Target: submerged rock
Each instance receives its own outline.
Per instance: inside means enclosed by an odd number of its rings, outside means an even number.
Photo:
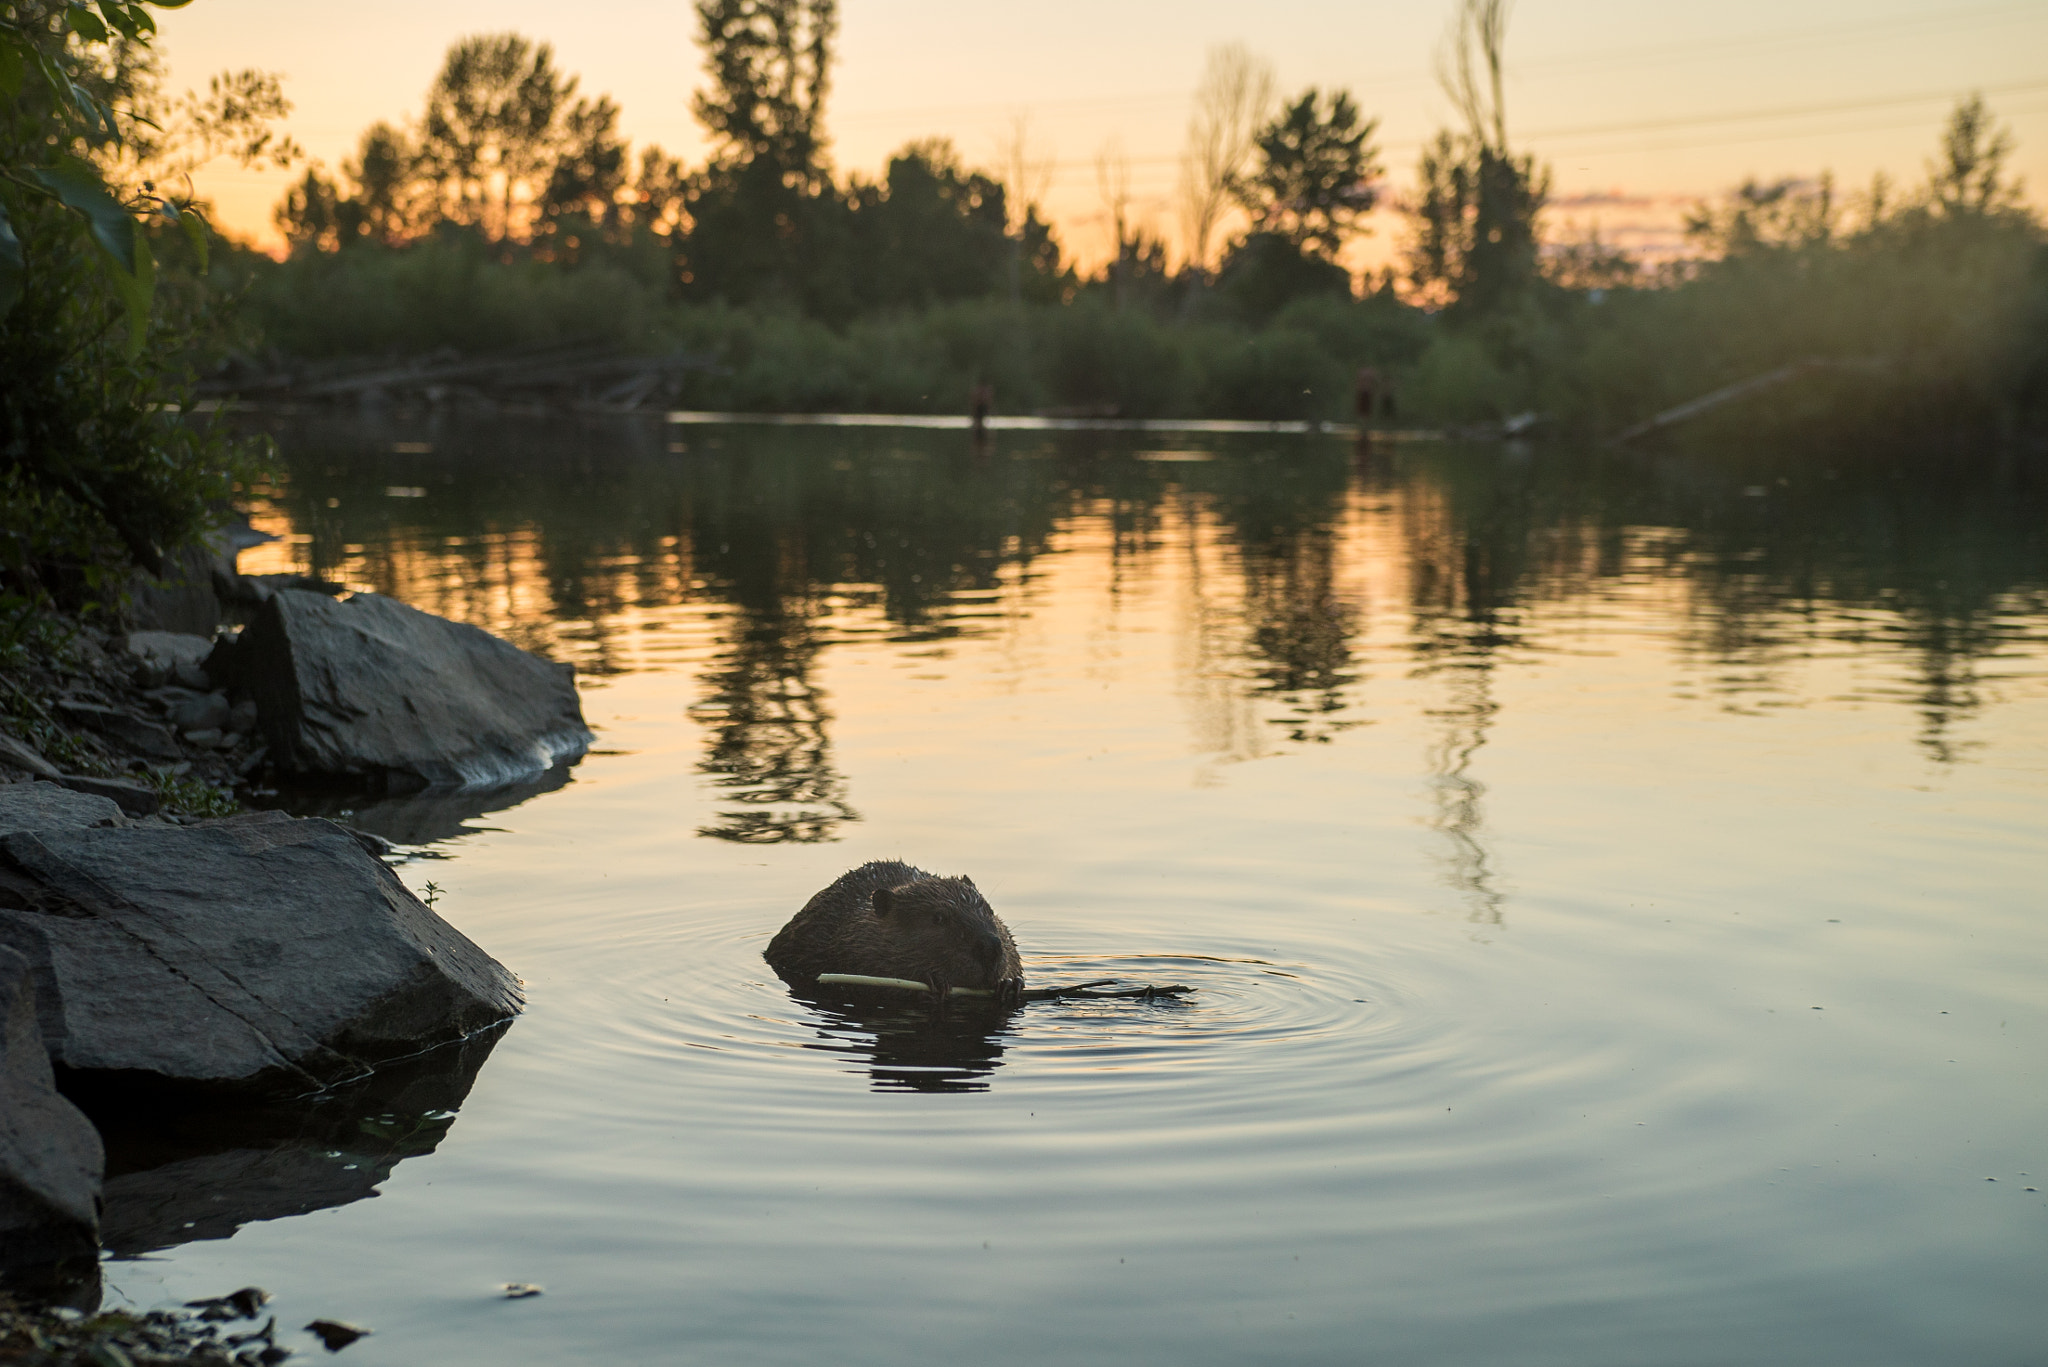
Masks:
[[[91,1123],[71,1102],[58,1095],[38,1023],[36,993],[29,962],[22,956],[0,947],[0,1271],[92,1257],[98,1248],[97,1206],[104,1161],[100,1138]]]
[[[515,981],[505,969],[420,902],[346,830],[330,822],[257,813],[184,827],[155,824],[0,835],[0,943],[27,957],[35,973],[43,1040],[73,1094],[193,1086],[293,1093],[329,1086],[509,1018],[522,1005]]]
[[[255,702],[273,759],[284,773],[365,778],[395,789],[492,786],[540,772],[583,755],[591,739],[575,692],[573,667],[530,654],[481,629],[435,616],[377,594],[359,594],[341,603],[318,593],[288,589],[273,593],[231,651],[212,665]]]
[[[246,1223],[292,1216],[374,1197],[401,1161],[433,1152],[454,1125],[458,1111],[502,1031],[493,1029],[380,1070],[364,1082],[325,1093],[313,1101],[177,1108],[146,1104],[95,1108],[108,1153],[100,1236],[108,1253],[127,1258],[196,1240],[227,1238]]]

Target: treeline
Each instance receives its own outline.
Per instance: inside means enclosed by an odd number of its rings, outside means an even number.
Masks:
[[[1473,423],[1534,414],[1568,430],[1608,435],[1668,406],[1793,363],[1817,362],[1810,374],[1725,416],[1801,433],[2037,423],[2048,406],[2048,267],[2042,227],[2003,170],[2012,146],[1978,99],[1959,105],[1925,185],[1840,196],[1827,177],[1747,185],[1692,215],[1692,260],[1653,272],[1594,237],[1546,240],[1547,166],[1511,143],[1502,91],[1506,7],[1498,0],[1460,0],[1440,64],[1460,122],[1427,144],[1403,203],[1409,225],[1401,271],[1355,281],[1338,259],[1389,187],[1370,119],[1350,92],[1308,90],[1277,99],[1269,69],[1239,46],[1217,51],[1197,93],[1181,187],[1185,256],[1179,263],[1133,215],[1113,156],[1098,167],[1117,250],[1098,271],[1080,272],[1039,212],[1021,132],[1002,173],[968,166],[943,138],[903,147],[876,181],[830,168],[825,123],[836,23],[836,0],[698,0],[708,80],[694,101],[714,151],[693,169],[656,147],[629,149],[610,98],[584,96],[545,44],[504,33],[454,45],[413,121],[373,125],[337,176],[308,170],[277,211],[292,254],[280,265],[253,261],[244,314],[262,343],[294,357],[518,349],[580,343],[709,353],[719,366],[692,378],[682,402],[717,409],[958,411],[976,384],[993,383],[1001,410],[1266,418],[1349,416],[1358,368],[1376,368],[1402,422]]]

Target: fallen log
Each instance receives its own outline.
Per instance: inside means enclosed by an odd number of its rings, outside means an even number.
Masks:
[[[1828,370],[1882,373],[1891,367],[1884,358],[1839,358],[1809,357],[1717,389],[1695,399],[1668,409],[1632,426],[1609,439],[1609,445],[1623,445],[1657,430],[1683,422],[1731,402],[1754,395],[1805,375]]]

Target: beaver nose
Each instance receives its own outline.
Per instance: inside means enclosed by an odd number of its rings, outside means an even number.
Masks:
[[[1004,957],[1002,944],[999,938],[993,935],[989,935],[980,939],[975,947],[975,957],[981,966],[992,973],[1000,968]]]

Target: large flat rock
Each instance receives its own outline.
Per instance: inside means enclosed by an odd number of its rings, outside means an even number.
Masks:
[[[52,1068],[39,1027],[35,985],[30,963],[20,955],[0,947],[0,1272],[92,1256],[98,1248],[98,1203],[104,1160],[100,1137],[82,1112],[55,1091]]]
[[[573,668],[532,655],[481,629],[423,612],[378,594],[359,594],[343,602],[301,589],[274,592],[219,668],[256,701],[274,759],[285,772],[376,780],[394,788],[498,786],[583,755],[591,739],[576,693]]]
[[[49,830],[0,836],[0,942],[26,957],[34,970],[43,1039],[68,1088],[82,1095],[139,1084],[298,1093],[329,1086],[509,1018],[522,1005],[514,977],[419,901],[346,830],[330,822],[258,813],[199,825]]]

